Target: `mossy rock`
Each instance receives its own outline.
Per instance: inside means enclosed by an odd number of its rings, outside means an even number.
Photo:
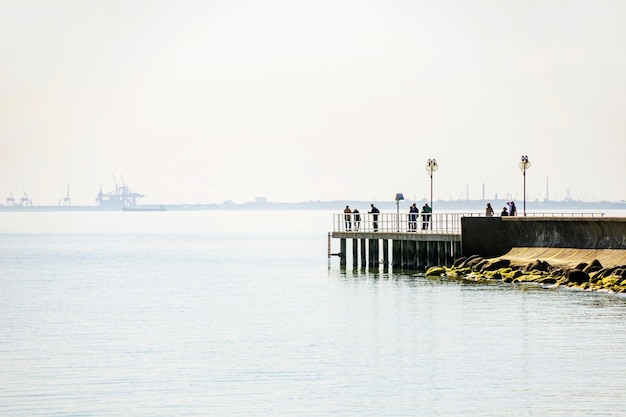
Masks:
[[[496,279],[501,280],[502,278],[502,276],[500,272],[496,270],[497,271],[488,271],[484,272],[485,276],[491,279]]]
[[[498,259],[493,261],[489,261],[483,265],[483,271],[495,271],[504,268],[508,268],[510,265],[510,260],[506,259]]]
[[[474,258],[470,257],[464,264],[465,267],[468,267],[472,269],[472,270],[476,270],[474,268],[478,265],[482,263],[484,260],[482,257],[478,256]]]
[[[616,286],[621,281],[621,277],[615,276],[610,276],[602,279],[601,282],[602,286],[605,288]]]
[[[482,257],[478,255],[472,255],[465,258],[464,258],[462,262],[455,262],[454,266],[461,267],[467,267],[472,266],[469,264],[477,259],[482,259]]]
[[[446,274],[446,269],[443,267],[435,266],[437,267],[431,267],[426,271],[425,275],[429,277],[439,277]]]
[[[514,279],[514,282],[538,282],[540,276],[539,276],[535,274],[525,274],[521,273],[523,274],[519,276]]]
[[[456,274],[459,275],[464,275],[469,274],[470,270],[470,268],[456,268],[455,271]]]
[[[580,288],[584,290],[588,290],[590,288],[592,284],[589,282],[584,282],[579,285]]]
[[[579,269],[571,269],[567,271],[565,276],[569,282],[576,284],[580,284],[584,282],[589,282],[590,280],[589,274]]]
[[[556,277],[550,276],[544,276],[540,278],[536,281],[542,284],[555,284],[559,281],[558,280]]]
[[[502,272],[504,270],[501,270],[502,278],[503,282],[512,282],[516,279],[523,275],[521,271],[517,270],[510,270],[506,273]],[[507,271],[508,268],[503,269]]]
[[[454,261],[452,265],[453,268],[457,268],[461,267],[461,266],[467,259],[467,257],[461,257]]]
[[[533,271],[548,272],[552,267],[547,261],[537,260],[527,265],[524,269],[527,272]]]
[[[472,270],[479,272],[483,270],[484,267],[490,263],[490,261],[486,259],[483,259],[472,267]]]

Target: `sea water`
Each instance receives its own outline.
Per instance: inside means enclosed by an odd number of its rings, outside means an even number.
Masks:
[[[412,272],[341,268],[337,258],[327,259],[327,233],[332,229],[332,213],[321,211],[194,211],[190,212],[0,212],[0,416],[476,416],[626,416],[626,298],[618,295],[542,289],[532,285],[471,283],[444,279],[430,279]]]

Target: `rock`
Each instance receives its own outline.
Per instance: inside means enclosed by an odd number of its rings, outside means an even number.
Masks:
[[[494,261],[490,261],[483,266],[483,270],[486,271],[495,271],[500,269],[509,267],[511,262],[507,259],[499,259]]]
[[[482,257],[478,255],[472,255],[467,257],[466,257],[463,262],[459,263],[458,267],[467,267],[471,266],[470,263],[475,261],[477,259],[482,259]]]
[[[444,275],[445,275],[446,271],[445,268],[436,266],[438,267],[432,267],[427,270],[425,274],[427,276],[434,276],[438,277]]]
[[[477,271],[482,271],[483,269],[490,261],[485,259],[482,259],[481,261],[476,264],[472,267],[472,270]]]
[[[601,270],[603,267],[601,263],[596,259],[594,259],[591,263],[584,268],[582,268],[583,271],[589,274]]]
[[[552,267],[547,261],[537,260],[532,263],[528,265],[527,266],[525,270],[528,271],[535,271],[548,272],[551,268]]]
[[[589,282],[590,280],[589,274],[579,269],[576,268],[567,270],[565,276],[568,282],[579,284],[586,282]]]
[[[467,257],[459,257],[452,265],[452,267],[455,268],[461,267],[467,259]]]

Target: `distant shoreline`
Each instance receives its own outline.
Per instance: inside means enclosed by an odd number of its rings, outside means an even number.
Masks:
[[[281,202],[252,202],[242,203],[226,202],[218,204],[159,204],[169,211],[233,210],[314,210],[343,211],[346,205],[364,212],[368,211],[372,203],[382,210],[397,210],[396,201],[372,201],[338,200],[335,201]],[[626,210],[626,201],[616,202],[555,201],[530,202],[526,201],[526,207],[528,212],[563,210]],[[478,212],[484,211],[486,203],[491,203],[495,209],[506,205],[506,200],[460,200],[458,201],[434,201],[433,206],[435,210]],[[83,211],[122,211],[123,207],[115,206],[16,206],[8,206],[0,205],[0,212]],[[414,202],[420,207],[427,201],[423,200],[402,200],[399,205],[401,212],[406,211],[407,207]],[[140,209],[143,205],[133,206]],[[154,206],[146,204],[146,207]]]

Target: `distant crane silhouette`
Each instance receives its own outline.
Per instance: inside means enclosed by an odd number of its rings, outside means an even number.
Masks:
[[[70,190],[70,186],[68,183],[67,189],[67,193],[65,197],[63,197],[62,201],[62,205],[65,206],[70,206],[71,204]]]

